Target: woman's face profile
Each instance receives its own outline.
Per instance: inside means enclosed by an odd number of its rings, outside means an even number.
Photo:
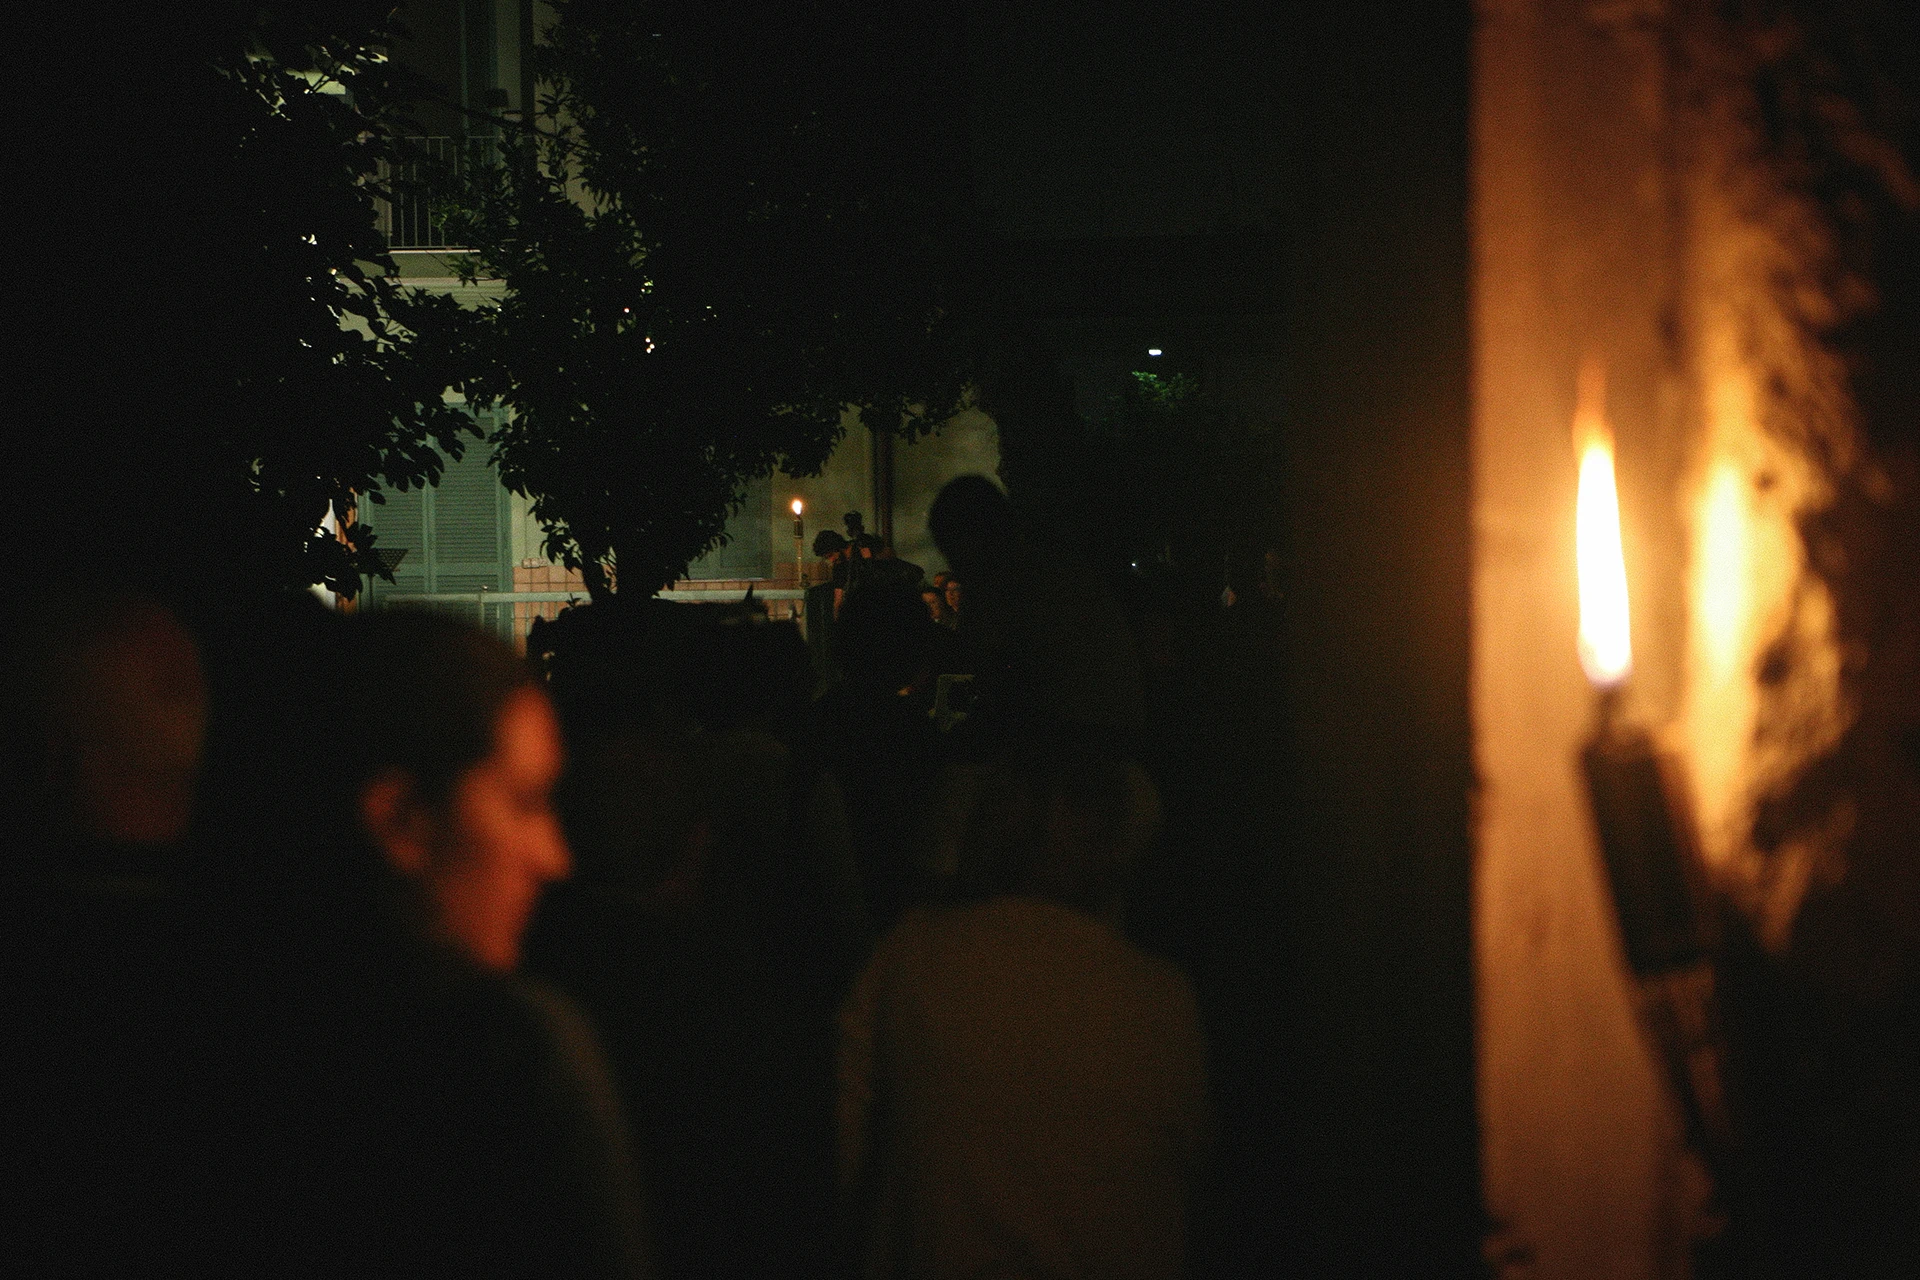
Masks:
[[[552,800],[563,762],[562,742],[552,706],[541,691],[524,687],[509,698],[496,718],[493,750],[458,778],[436,822],[435,847],[423,875],[443,932],[485,968],[505,972],[518,966],[521,939],[543,887],[571,872],[571,859]]]

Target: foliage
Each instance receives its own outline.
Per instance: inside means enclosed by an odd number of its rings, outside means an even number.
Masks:
[[[349,595],[372,564],[367,531],[349,528],[347,543],[315,531],[330,505],[343,512],[356,493],[429,481],[442,463],[432,444],[457,456],[468,419],[442,402],[453,372],[453,302],[400,288],[374,218],[380,177],[414,86],[381,52],[397,29],[387,0],[343,0],[285,5],[218,1],[185,9],[166,6],[100,23],[88,7],[39,22],[35,35],[51,45],[71,41],[58,63],[62,96],[87,105],[67,121],[79,173],[49,201],[35,235],[64,268],[30,295],[47,321],[36,335],[35,371],[74,429],[57,446],[95,501],[74,534],[101,557],[194,578],[213,573],[286,586],[319,582]]]
[[[1227,557],[1254,559],[1277,522],[1269,494],[1271,478],[1278,474],[1278,435],[1271,427],[1247,423],[1220,404],[1194,374],[1135,371],[1100,421],[1089,424],[1082,459],[1087,510],[1097,513],[1106,550],[1129,563],[1169,565],[1187,579],[1218,584]]]
[[[471,316],[469,399],[509,406],[512,420],[494,438],[502,478],[531,499],[553,555],[582,570],[596,599],[613,589],[605,568],[617,565],[619,587],[651,595],[717,542],[752,476],[817,473],[842,434],[842,408],[855,405],[868,428],[912,434],[937,424],[962,404],[969,363],[956,288],[968,241],[959,139],[939,50],[958,51],[907,10],[830,3],[716,7],[562,0],[536,54],[543,95],[534,129],[506,123],[500,163],[476,175],[451,231],[475,251],[465,270],[501,282],[504,296]]]

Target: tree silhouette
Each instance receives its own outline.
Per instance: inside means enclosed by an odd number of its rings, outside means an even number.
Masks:
[[[400,288],[375,219],[381,176],[415,85],[383,53],[398,28],[387,0],[322,0],[293,5],[215,2],[103,14],[91,6],[60,6],[24,20],[29,97],[64,105],[60,154],[69,161],[29,201],[25,279],[15,302],[35,322],[14,355],[21,374],[20,398],[52,413],[35,461],[58,496],[43,505],[68,517],[52,530],[89,571],[296,585],[319,582],[349,594],[373,564],[366,530],[348,528],[346,542],[316,530],[325,515],[388,482],[418,485],[438,473],[442,451],[458,455],[468,419],[442,401],[454,374],[454,303]]]
[[[547,528],[549,553],[582,571],[595,599],[617,588],[651,594],[717,542],[753,476],[817,473],[842,435],[842,409],[856,406],[866,427],[911,435],[941,422],[963,403],[970,365],[962,290],[970,240],[962,133],[953,104],[960,39],[914,11],[847,4],[684,6],[565,0],[535,53],[544,96],[531,128],[504,122],[499,164],[474,173],[449,233],[474,251],[463,270],[501,281],[502,297],[468,316],[469,399],[509,406],[512,418],[495,436],[498,469]]]

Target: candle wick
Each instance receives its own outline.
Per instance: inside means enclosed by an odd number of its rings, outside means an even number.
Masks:
[[[1597,701],[1598,734],[1603,739],[1613,738],[1617,732],[1624,681],[1600,688]]]

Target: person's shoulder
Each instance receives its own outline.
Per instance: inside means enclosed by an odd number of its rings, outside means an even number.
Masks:
[[[557,988],[540,979],[518,975],[488,976],[468,994],[475,1038],[467,1052],[470,1068],[478,1072],[484,1092],[561,1131],[545,1136],[578,1146],[584,1132],[617,1132],[624,1123],[611,1068],[587,1014]]]
[[[475,1058],[484,1058],[505,1069],[513,1062],[544,1075],[596,1070],[600,1055],[597,1038],[585,1013],[560,989],[541,978],[522,974],[504,975],[473,973],[441,981],[436,994],[442,1013],[464,1029],[464,1037]]]
[[[583,1020],[564,995],[538,979],[482,971],[457,956],[415,957],[396,974],[384,998],[377,1002],[387,1021],[407,1024],[405,1030],[395,1029],[402,1039],[430,1057],[453,1059],[445,1065],[458,1078],[478,1074],[517,1074],[543,1069],[560,1055]]]
[[[947,929],[954,907],[920,905],[908,908],[880,938],[873,948],[873,959],[876,963],[887,961],[920,948]]]
[[[981,932],[980,916],[987,904],[977,902],[921,905],[908,908],[874,945],[867,968],[870,973],[882,974],[920,967],[942,968],[945,957],[958,946],[978,937]]]
[[[1184,1017],[1197,1008],[1192,986],[1184,972],[1170,961],[1137,945],[1114,923],[1061,904],[1038,898],[1007,897],[992,900],[995,909],[1003,918],[1020,920],[1022,928],[1044,931],[1059,938],[1062,945],[1083,954],[1087,963],[1144,999],[1167,1012]]]
[[[1024,968],[1040,962],[1050,969],[1084,954],[1087,967],[1100,968],[1126,957],[1100,931],[1098,923],[1053,902],[1019,895],[1004,894],[959,902],[918,908],[905,915],[881,947],[900,957],[923,957],[940,968],[948,967],[962,959]]]
[[[611,1072],[586,1015],[559,990],[536,978],[474,971],[442,992],[469,1034],[444,1079],[449,1095],[441,1107],[463,1128],[452,1145],[482,1167],[471,1171],[477,1213],[501,1212],[520,1219],[476,1228],[498,1234],[492,1245],[504,1252],[494,1262],[507,1274],[538,1274],[536,1254],[558,1274],[625,1276],[641,1273],[643,1217],[626,1137],[626,1122]]]
[[[513,1007],[528,1032],[542,1037],[558,1051],[570,1057],[586,1054],[598,1056],[597,1039],[584,1012],[557,987],[538,977],[517,973],[500,984],[503,1001]]]

